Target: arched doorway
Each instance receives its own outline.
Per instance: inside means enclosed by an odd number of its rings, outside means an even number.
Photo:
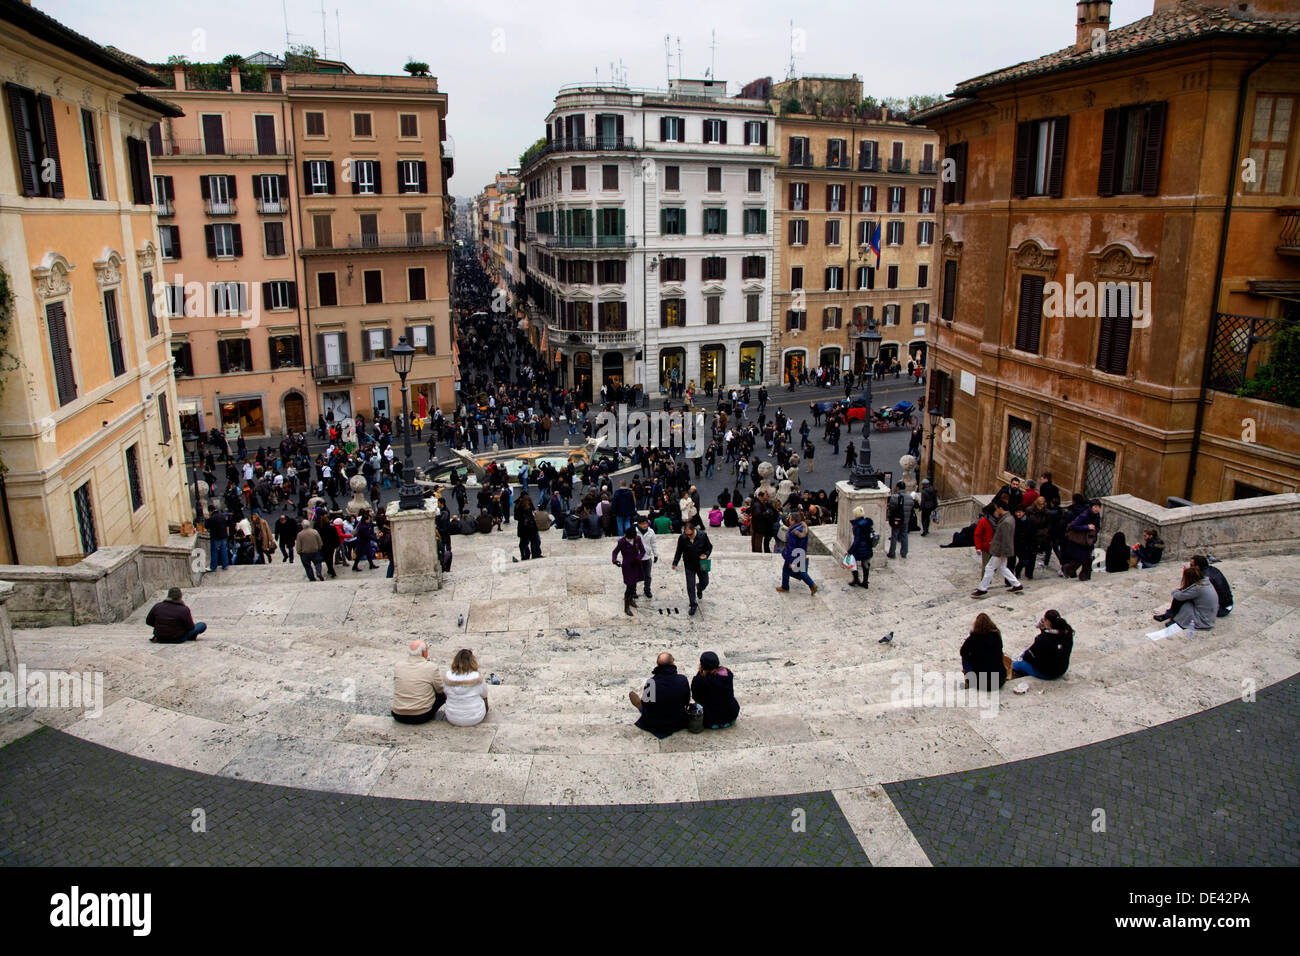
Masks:
[[[839,371],[841,349],[838,347],[828,347],[821,349],[819,356],[819,365],[830,371]]]
[[[925,365],[927,356],[927,346],[925,342],[922,341],[918,342],[913,342],[909,344],[909,353],[911,360],[921,365]]]
[[[284,430],[289,433],[306,433],[307,429],[306,404],[304,396],[300,393],[295,391],[285,392],[282,401],[282,422]]]
[[[899,354],[899,347],[898,343],[885,343],[881,345],[879,355],[880,360],[885,363],[886,367],[892,367],[893,361],[897,359]]]
[[[582,401],[590,402],[592,397],[592,361],[591,354],[587,352],[579,352],[574,355],[574,391]]]
[[[625,380],[624,368],[624,355],[620,352],[605,352],[602,357],[602,364],[603,384],[612,388],[621,387]]]
[[[700,347],[700,380],[697,384],[706,390],[726,385],[726,350],[724,345],[706,345]]]

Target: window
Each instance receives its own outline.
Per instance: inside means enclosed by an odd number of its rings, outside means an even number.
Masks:
[[[748,294],[745,296],[746,308],[746,322],[758,322],[760,315],[761,294]]]
[[[605,285],[617,285],[626,283],[626,261],[619,259],[601,260],[598,264],[598,283]]]
[[[219,339],[218,344],[219,367],[222,373],[242,372],[253,371],[253,366],[251,356],[251,341],[247,338],[237,338],[233,339]]]
[[[1044,278],[1040,276],[1026,275],[1021,277],[1015,349],[1038,355],[1040,343]]]
[[[767,145],[767,123],[760,120],[746,121],[744,127],[744,141],[745,145]]]
[[[875,228],[875,224],[873,220],[860,220],[857,225],[857,245],[861,247],[869,246],[871,242],[873,232]]]
[[[1128,371],[1128,362],[1132,333],[1132,284],[1125,282],[1113,283],[1102,283],[1098,304],[1101,315],[1096,367],[1099,371],[1116,375],[1126,375]]]
[[[1243,185],[1246,193],[1283,194],[1284,180],[1291,126],[1296,112],[1297,97],[1292,95],[1260,93],[1256,95],[1253,121],[1248,153],[1256,166],[1254,180]]]
[[[426,290],[425,269],[421,267],[408,268],[408,301],[425,301],[427,297]]]
[[[790,136],[788,142],[788,161],[790,166],[812,166],[812,156],[809,137]]]
[[[81,114],[91,199],[96,200],[103,200],[105,196],[103,186],[102,168],[100,160],[95,121],[95,114],[90,110],[82,109]]]
[[[856,287],[858,291],[867,290],[873,290],[875,286],[875,270],[869,266],[859,266],[857,269],[857,278]]]
[[[928,324],[928,316],[929,304],[925,302],[918,302],[913,304],[912,317],[912,321],[914,325]]]
[[[236,212],[232,200],[237,196],[236,185],[233,176],[219,175],[201,176],[200,181],[201,198],[206,201],[206,211],[211,215],[228,215]]]
[[[686,299],[661,299],[661,306],[660,327],[685,327]]]
[[[353,116],[354,138],[361,137],[370,137],[373,135],[372,131],[371,114],[367,113],[355,113]]]
[[[165,303],[168,316],[172,318],[180,318],[186,316],[186,300],[184,284],[179,283],[164,285]]]
[[[933,214],[935,210],[935,189],[932,187],[924,187],[919,190],[918,208],[918,212],[925,214]]]
[[[844,271],[843,267],[836,266],[825,269],[825,289],[828,291],[843,291],[843,277]]]
[[[286,255],[283,222],[264,222],[265,256],[270,257],[276,257]]]
[[[378,248],[378,218],[376,213],[363,213],[358,215],[359,230],[362,246],[366,248]]]
[[[172,435],[172,425],[169,412],[169,408],[166,393],[158,394],[157,402],[162,442],[164,444],[170,443]]]
[[[96,529],[92,501],[90,483],[87,482],[74,490],[74,508],[77,519],[79,536],[83,552],[86,556],[98,550]]]
[[[838,138],[828,139],[827,148],[827,159],[826,164],[828,168],[848,168],[847,140]]]
[[[767,230],[766,227],[766,209],[745,209],[743,215],[744,234],[748,235],[765,234]]]
[[[874,307],[869,305],[861,305],[853,307],[853,322],[855,326],[860,329],[865,329],[869,322],[873,321],[874,311]]]
[[[174,260],[181,257],[181,249],[179,233],[179,227],[172,225],[159,225],[160,253],[164,260]]]
[[[947,259],[944,263],[944,270],[942,286],[941,307],[940,317],[949,322],[954,321],[955,299],[957,280],[958,268],[956,259]]]
[[[603,164],[601,168],[602,174],[602,190],[617,190],[619,187],[618,166],[614,164]]]
[[[858,212],[876,212],[877,200],[877,187],[873,185],[864,185],[859,187],[859,195]]]
[[[17,151],[21,192],[22,196],[63,198],[64,190],[52,104],[49,97],[7,82],[5,87]],[[46,172],[53,170],[52,179]]]
[[[252,176],[253,194],[258,203],[259,212],[273,214],[287,211],[288,180],[287,176],[270,174]]]
[[[661,232],[665,235],[686,235],[686,210],[682,208],[666,208],[661,211]]]
[[[842,328],[842,307],[835,306],[823,308],[823,330],[836,330]]]
[[[680,167],[676,165],[666,165],[664,168],[664,189],[667,191],[680,191]]]
[[[314,137],[325,135],[325,120],[323,112],[305,112],[305,123],[306,135]]]
[[[131,137],[126,138],[128,167],[132,190],[132,202],[136,205],[151,205],[153,201],[147,143],[142,140]],[[55,198],[63,197],[61,171],[56,171]]]
[[[705,235],[719,235],[726,234],[727,228],[727,212],[725,208],[718,208],[707,208],[703,209],[704,221],[704,227],[703,231]]]
[[[598,331],[607,332],[621,332],[627,330],[627,302],[604,302],[600,304],[598,317],[599,323]]]
[[[1013,180],[1013,189],[1016,197],[1039,196],[1061,197],[1065,163],[1068,116],[1018,123]]]
[[[801,265],[791,268],[791,290],[800,290],[804,288],[804,269]]]
[[[139,444],[133,444],[127,448],[125,454],[127,476],[132,512],[137,511],[144,506],[144,498],[139,465]]]
[[[806,245],[808,242],[808,220],[804,219],[793,219],[789,221],[789,243],[792,245]]]
[[[373,328],[363,330],[362,334],[363,354],[363,361],[368,360],[381,359],[385,357],[391,347],[391,331],[387,328]]]
[[[112,289],[105,291],[103,298],[108,337],[108,344],[114,378],[125,374],[126,368],[121,331],[117,308],[116,291]]]
[[[597,217],[596,222],[598,239],[596,245],[622,245],[625,237],[625,209],[620,208],[604,208],[597,210]]]
[[[180,378],[194,375],[191,347],[187,341],[172,345],[173,368],[175,377]]]
[[[1149,196],[1157,195],[1163,146],[1163,138],[1166,116],[1166,104],[1162,102],[1130,107],[1109,109],[1105,112],[1102,133],[1098,194],[1104,197],[1113,195],[1138,193]]]
[[[226,151],[224,136],[224,117],[219,114],[201,114],[201,124],[204,154],[213,155],[224,155]]]
[[[1082,493],[1086,499],[1100,498],[1112,495],[1116,465],[1116,452],[1088,443],[1085,447],[1084,478]]]
[[[298,367],[302,366],[301,343],[298,335],[271,336],[269,342],[270,368],[275,369]]]
[[[147,322],[150,338],[157,336],[160,331],[157,315],[154,291],[154,283],[152,273],[147,272],[142,275]]]
[[[304,180],[307,184],[307,193],[316,195],[335,193],[335,183],[334,164],[332,160],[308,160],[303,163]]]
[[[224,223],[204,226],[208,258],[228,258],[242,256],[242,248],[241,227],[237,224]]]
[[[685,282],[686,262],[685,258],[666,258],[662,261],[661,270],[662,281],[669,282]]]
[[[712,192],[720,192],[722,189],[722,171],[721,167],[708,167],[706,175],[706,190]]]
[[[762,169],[749,169],[747,172],[747,191],[753,193],[761,192],[763,187],[762,180]]]
[[[827,184],[826,189],[826,205],[827,211],[834,212],[840,212],[844,211],[844,186],[841,184]]]
[[[155,175],[152,177],[153,183],[153,192],[159,216],[171,216],[174,212],[174,185],[173,176]]]
[[[228,282],[216,282],[210,284],[213,300],[213,313],[217,315],[238,315],[248,311],[247,291],[244,283],[233,281]]]
[[[917,287],[923,289],[928,287],[928,264],[920,264],[917,268]]]
[[[904,186],[889,187],[888,212],[893,213],[901,213],[906,211],[906,191]]]
[[[417,325],[408,327],[407,332],[408,343],[413,347],[430,355],[436,354],[436,347],[434,327],[430,325]]]
[[[725,257],[705,257],[701,260],[702,268],[702,281],[721,280],[725,280],[726,276],[726,261]]]
[[[726,144],[727,140],[727,121],[716,119],[707,119],[703,121],[703,142],[707,144],[711,143]]]
[[[887,228],[887,244],[891,246],[899,246],[903,244],[904,238],[904,225],[903,221],[898,220],[888,221]]]
[[[263,307],[270,310],[294,308],[297,304],[296,288],[294,282],[285,280],[276,280],[262,283]]]
[[[887,268],[887,289],[897,289],[899,286],[899,265],[889,265]]]
[[[52,363],[54,371],[58,404],[63,407],[77,398],[77,388],[73,372],[72,353],[67,328],[65,305],[60,301],[46,305],[46,321],[50,345]]]
[[[838,219],[828,219],[825,224],[825,241],[827,246],[837,246],[841,244],[841,225],[842,221]]]
[[[935,223],[932,221],[919,221],[917,224],[917,243],[921,246],[928,246],[933,244]]]
[[[427,165],[425,161],[404,160],[398,162],[399,190],[400,194],[428,193],[427,180]]]
[[[363,275],[364,301],[367,304],[383,303],[382,280],[382,270],[364,270]]]
[[[1031,423],[1009,415],[1004,464],[1005,471],[1025,479],[1029,474],[1029,459],[1031,444]]]
[[[900,319],[900,308],[898,304],[886,304],[883,309],[883,324],[887,326],[895,326],[899,325]]]
[[[419,134],[418,114],[413,114],[403,113],[399,115],[399,136],[402,138],[418,138]]]
[[[660,122],[660,140],[666,142],[684,142],[684,119],[680,117],[661,117]]]
[[[353,159],[352,164],[352,194],[368,195],[381,193],[380,176],[380,168],[378,160],[361,160]]]
[[[721,296],[706,296],[706,324],[713,325],[720,324],[721,318]]]
[[[804,211],[808,210],[809,194],[808,183],[795,182],[789,184],[789,208],[793,211]]]
[[[965,199],[966,171],[968,144],[963,142],[948,145],[944,151],[945,160],[941,173],[943,184],[943,201],[945,205],[964,203]]]
[[[869,141],[865,140],[859,142],[859,160],[858,167],[859,171],[877,171],[879,167],[878,150],[878,141]]]
[[[327,214],[316,214],[312,215],[314,248],[332,248],[332,216]]]
[[[760,279],[765,277],[765,272],[766,258],[760,255],[742,257],[742,279]]]
[[[806,310],[787,310],[786,317],[786,331],[803,331],[807,329],[807,321]]]

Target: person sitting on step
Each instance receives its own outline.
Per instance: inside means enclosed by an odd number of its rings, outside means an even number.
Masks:
[[[635,691],[629,691],[629,699],[641,714],[634,725],[663,739],[685,727],[687,721],[686,706],[690,701],[690,686],[685,676],[678,673],[673,656],[670,652],[662,652],[658,657],[651,677],[646,680],[640,694]]]
[[[1012,666],[1013,676],[1028,676],[1046,680],[1054,680],[1064,675],[1068,669],[1073,643],[1074,630],[1055,609],[1047,611],[1037,624],[1039,632],[1032,644]]]
[[[699,668],[691,683],[692,698],[703,708],[703,726],[707,729],[723,729],[733,726],[738,717],[740,709],[734,694],[734,673],[721,665],[717,653],[710,651],[701,654]]]

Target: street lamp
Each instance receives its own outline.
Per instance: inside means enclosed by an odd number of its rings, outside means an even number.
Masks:
[[[865,367],[868,371],[866,378],[865,394],[866,406],[864,410],[863,437],[858,459],[850,473],[850,482],[856,490],[878,483],[878,476],[871,464],[870,435],[873,396],[872,391],[872,376],[869,371],[873,366],[878,357],[881,345],[882,337],[873,318],[867,321],[866,330],[859,333],[859,338],[864,347]]]
[[[928,414],[930,422],[929,451],[929,456],[927,476],[932,487],[934,483],[934,449],[935,435],[940,419],[940,411],[936,403],[932,403],[928,410]]]
[[[411,433],[409,421],[408,389],[406,380],[413,366],[415,349],[408,344],[406,337],[401,336],[397,345],[390,349],[394,367],[400,379],[403,410],[403,419],[407,426],[403,428],[404,446],[404,457],[399,509],[404,511],[424,509],[423,495],[414,482],[415,469],[412,456]]]

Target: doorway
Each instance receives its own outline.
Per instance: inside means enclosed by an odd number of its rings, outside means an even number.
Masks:
[[[332,412],[332,420],[338,422],[352,417],[352,409],[349,391],[338,391],[336,392],[325,392],[322,397],[325,415],[328,421]]]
[[[621,387],[624,383],[624,355],[620,352],[607,352],[602,357],[603,383],[611,388]]]
[[[672,348],[661,351],[660,356],[659,385],[661,392],[668,392],[671,386],[678,383],[684,383],[685,367],[685,350],[681,348]]]
[[[286,431],[290,433],[303,433],[307,432],[305,400],[301,394],[296,392],[288,392],[283,399],[283,424]]]
[[[806,365],[806,351],[801,349],[787,352],[784,359],[784,380],[786,384],[797,383],[805,371]]]
[[[371,388],[372,396],[372,418],[378,418],[390,415],[389,402],[389,387],[385,386],[380,386]]]
[[[581,352],[574,355],[574,390],[582,401],[590,402],[592,398],[592,361],[590,353]]]
[[[726,366],[726,348],[718,344],[700,347],[700,385],[706,390],[727,386],[725,370]]]

